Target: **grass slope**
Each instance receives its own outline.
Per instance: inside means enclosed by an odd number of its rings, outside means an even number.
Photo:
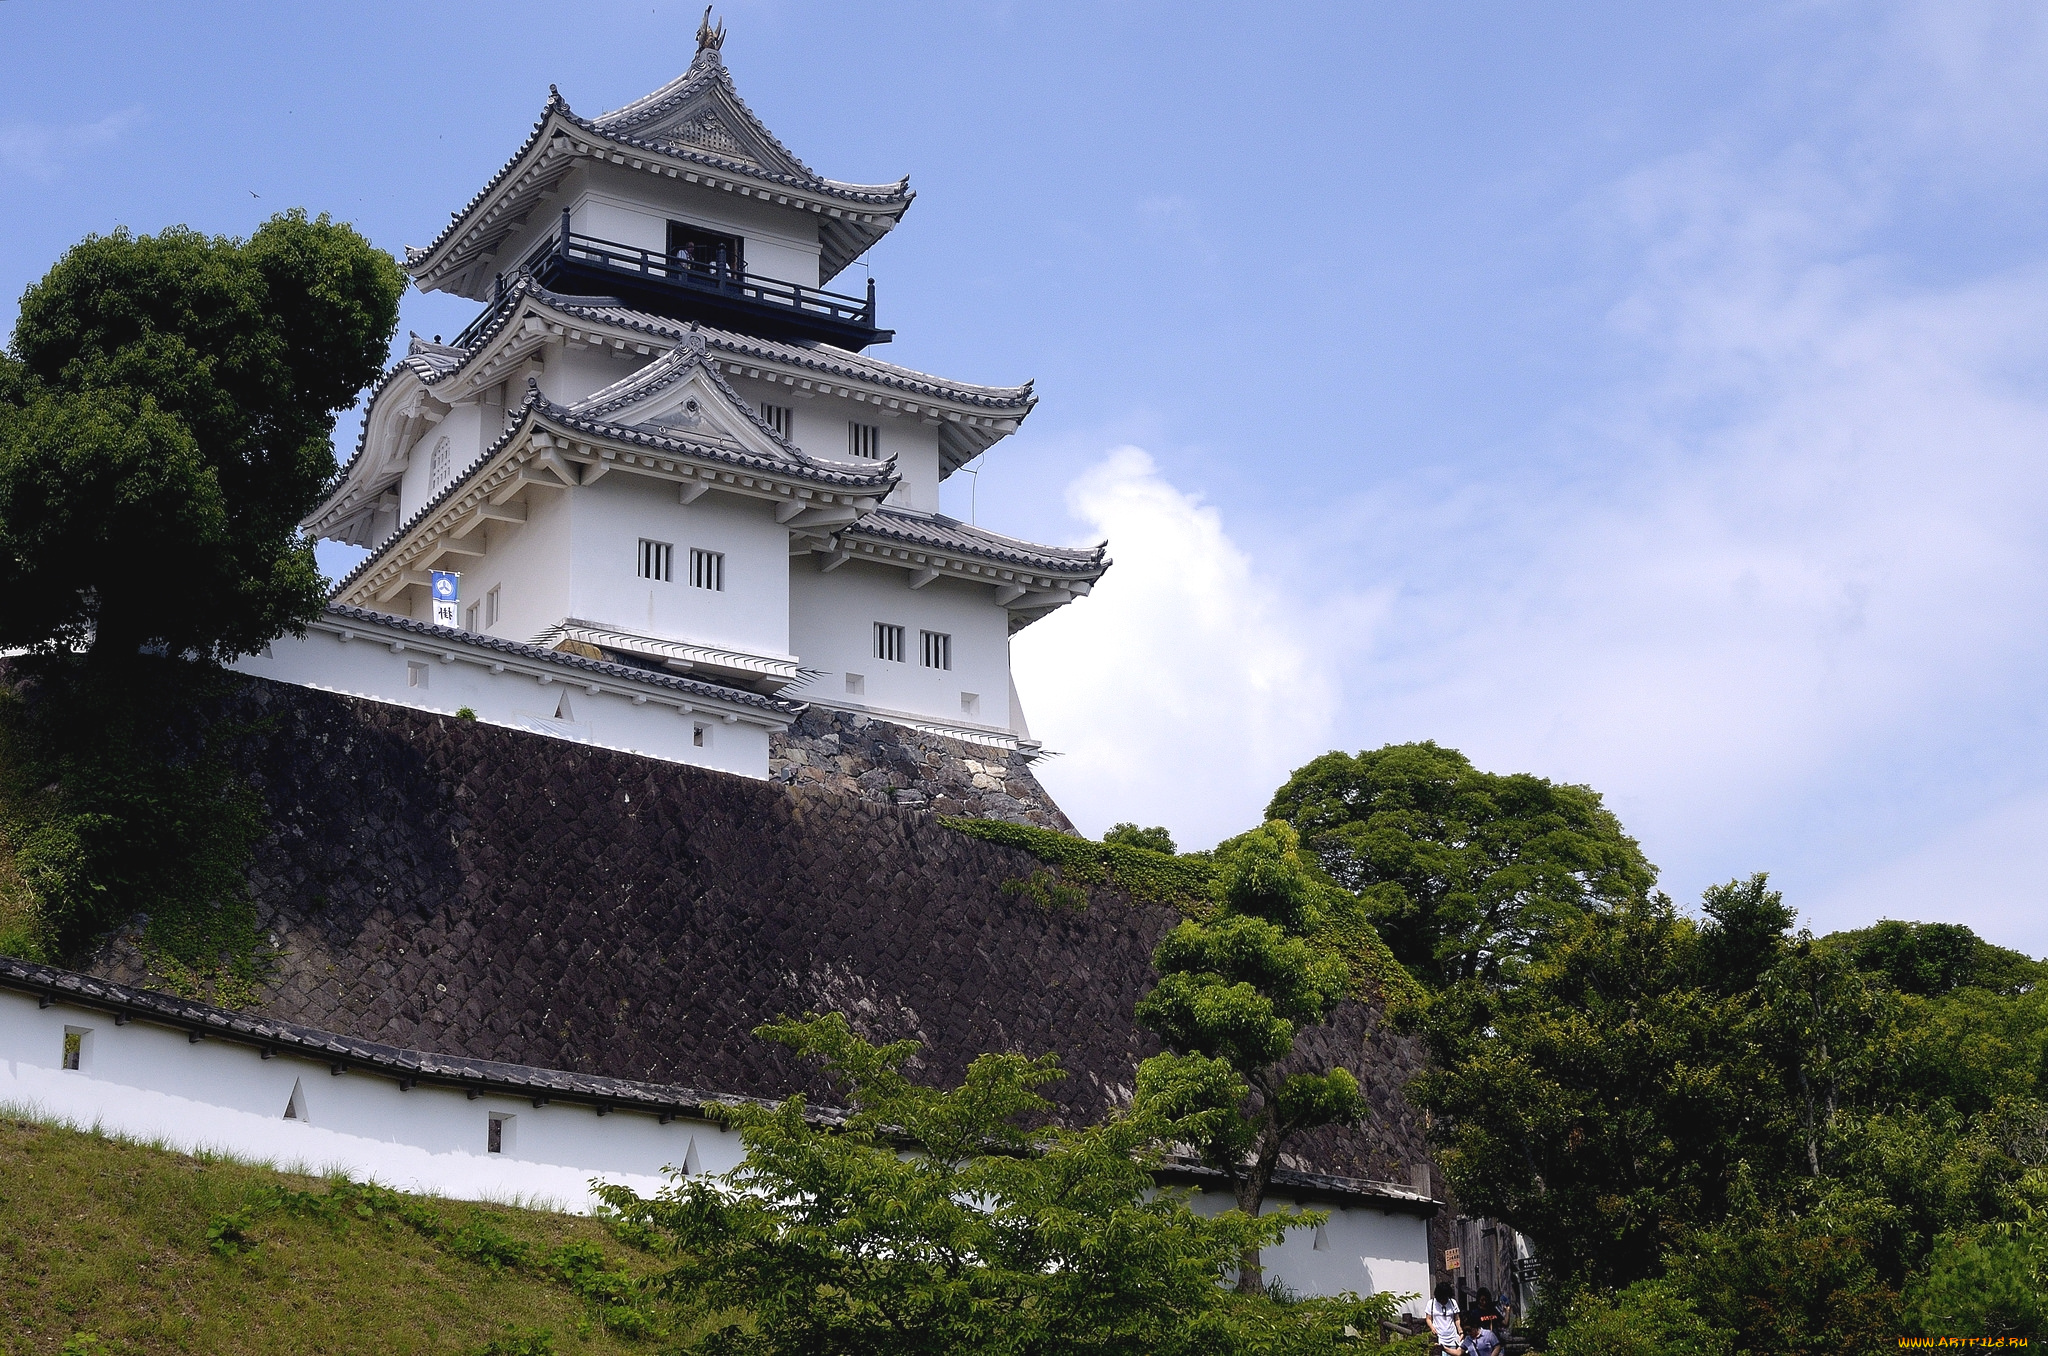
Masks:
[[[655,1350],[652,1344],[609,1334],[580,1297],[534,1268],[498,1267],[468,1258],[391,1217],[324,1220],[258,1208],[247,1231],[254,1250],[224,1257],[208,1242],[217,1220],[283,1191],[325,1193],[328,1183],[237,1163],[201,1159],[0,1115],[0,1351],[10,1356],[51,1353],[204,1353],[209,1356],[286,1353],[408,1353],[558,1352],[562,1356]],[[451,1232],[515,1238],[538,1256],[565,1243],[596,1245],[613,1264],[644,1265],[592,1219],[501,1207],[404,1197],[408,1214],[425,1210]]]

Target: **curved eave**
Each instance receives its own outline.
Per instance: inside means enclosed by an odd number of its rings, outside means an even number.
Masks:
[[[568,340],[581,341],[589,331],[624,339],[649,338],[672,345],[699,334],[724,374],[779,383],[794,392],[828,394],[877,406],[937,427],[945,476],[953,472],[1017,429],[1038,403],[1032,383],[1011,387],[971,387],[825,345],[812,347],[765,340],[708,327],[694,328],[616,305],[587,306],[535,286],[524,293],[529,303],[554,312],[553,333]]]
[[[421,290],[444,290],[480,297],[487,276],[501,263],[496,253],[541,204],[542,197],[565,177],[579,160],[594,159],[713,189],[726,190],[818,217],[821,245],[821,286],[893,228],[915,197],[906,180],[894,185],[849,185],[782,174],[705,152],[617,136],[574,114],[555,92],[523,145],[452,219],[431,245],[407,251],[406,269]]]
[[[816,466],[769,463],[766,459],[576,419],[531,393],[516,422],[481,456],[411,516],[333,587],[330,600],[373,607],[408,585],[406,575],[432,568],[438,544],[502,491],[517,492],[515,482],[537,483],[551,489],[574,489],[599,475],[616,470],[772,502],[797,502],[867,511],[896,484],[894,474],[851,475]]]
[[[829,569],[852,560],[911,571],[913,589],[943,578],[994,589],[994,601],[1008,613],[1011,635],[1079,597],[1086,597],[1111,564],[1106,543],[1084,552],[1042,547],[975,530],[969,538],[942,541],[886,526],[880,515],[871,513],[832,536],[822,564]]]
[[[671,476],[676,469],[666,463],[699,464],[717,472],[723,487],[755,488],[749,481],[800,482],[854,498],[880,498],[899,483],[891,462],[873,472],[838,468],[810,458],[786,460],[700,443],[672,434],[586,417],[542,399],[534,407],[535,429],[574,449],[573,456],[581,460],[592,456],[619,463],[619,469],[634,467]],[[587,442],[603,445],[600,452],[581,447]]]
[[[372,388],[354,450],[329,483],[329,491],[318,507],[300,522],[301,529],[322,538],[341,538],[350,521],[375,510],[373,501],[402,478],[402,472],[372,471],[364,462],[385,401],[402,397],[407,384],[424,385],[426,378],[408,358],[391,367]]]

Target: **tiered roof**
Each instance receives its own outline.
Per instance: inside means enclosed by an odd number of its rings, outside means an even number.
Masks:
[[[816,216],[821,246],[821,286],[892,229],[914,199],[907,177],[892,184],[864,185],[825,179],[793,155],[740,99],[720,55],[722,36],[713,42],[700,30],[698,52],[686,73],[645,97],[592,119],[577,115],[552,85],[545,109],[525,142],[426,248],[408,247],[406,267],[422,290],[449,290],[480,297],[495,273],[513,261],[500,261],[496,254],[578,162],[591,159],[753,198]]]
[[[994,386],[954,381],[825,344],[766,340],[637,311],[610,300],[554,294],[523,273],[510,280],[502,296],[452,345],[413,338],[408,353],[370,395],[372,412],[329,498],[304,524],[319,535],[348,535],[348,525],[401,477],[400,448],[384,448],[382,461],[364,460],[387,401],[406,401],[405,383],[449,401],[502,380],[526,355],[548,339],[630,346],[647,356],[670,346],[700,344],[724,375],[770,381],[794,391],[816,391],[861,401],[937,424],[943,475],[951,473],[1015,430],[1037,402],[1032,385]]]

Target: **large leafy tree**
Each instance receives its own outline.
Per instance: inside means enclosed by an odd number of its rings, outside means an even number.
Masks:
[[[1504,985],[1546,931],[1596,905],[1612,906],[1647,897],[1656,872],[1592,788],[1554,783],[1536,776],[1482,773],[1457,751],[1426,742],[1392,746],[1353,755],[1333,751],[1300,768],[1274,795],[1266,816],[1291,823],[1328,875],[1359,897],[1393,954],[1425,985],[1442,989],[1465,979]]]
[[[982,1055],[956,1090],[922,1088],[902,1074],[916,1042],[872,1046],[831,1015],[770,1024],[757,1033],[822,1062],[846,1102],[845,1112],[823,1120],[798,1096],[772,1107],[736,1103],[717,1112],[737,1128],[748,1153],[742,1168],[721,1177],[680,1177],[652,1199],[615,1185],[599,1189],[629,1239],[669,1260],[653,1287],[703,1317],[693,1351],[774,1356],[831,1356],[835,1353],[1188,1354],[1329,1350],[1346,1321],[1365,1329],[1392,1304],[1248,1304],[1218,1286],[1243,1248],[1277,1241],[1289,1220],[1197,1215],[1182,1195],[1153,1188],[1162,1143],[1192,1131],[1142,1110],[1083,1130],[1048,1127],[1039,1087],[1061,1075],[1050,1056]],[[736,1312],[746,1320],[722,1325],[714,1316]]]
[[[1298,850],[1298,837],[1285,823],[1271,823],[1219,849],[1218,905],[1211,919],[1186,919],[1160,942],[1153,959],[1161,980],[1137,1005],[1137,1020],[1159,1034],[1169,1051],[1143,1061],[1138,1072],[1134,1105],[1196,1126],[1189,1139],[1206,1162],[1228,1175],[1241,1211],[1257,1218],[1284,1145],[1296,1134],[1318,1126],[1354,1123],[1365,1111],[1356,1077],[1341,1067],[1324,1071],[1287,1071],[1299,1031],[1322,1022],[1351,988],[1352,976],[1342,957],[1308,939],[1319,921],[1321,884]],[[1238,1289],[1255,1294],[1264,1286],[1258,1247],[1247,1242],[1238,1265]]]
[[[1463,984],[1435,998],[1424,1017],[1433,1066],[1411,1086],[1411,1095],[1433,1115],[1440,1162],[1466,1211],[1504,1220],[1531,1238],[1553,1283],[1562,1288],[1624,1285],[1659,1274],[1662,1254],[1692,1225],[1722,1211],[1737,1165],[1767,1144],[1775,1073],[1741,1034],[1743,1004],[1699,985],[1697,928],[1659,897],[1567,919],[1517,985],[1502,991]]]
[[[216,665],[252,651],[317,615],[325,587],[298,526],[335,470],[330,438],[335,417],[380,370],[404,281],[394,261],[347,226],[295,212],[273,218],[243,241],[172,229],[150,237],[121,233],[84,240],[24,295],[10,353],[0,356],[0,648],[27,652],[9,663],[11,689],[0,693],[0,844],[35,897],[31,917],[0,928],[0,947],[54,957],[76,952],[107,926],[140,911],[165,978],[176,984],[230,956],[240,981],[251,978],[255,932],[244,879],[247,845],[260,826],[260,805],[194,721]]]
[[[294,212],[273,218],[244,241],[176,228],[148,237],[119,232],[82,241],[25,294],[0,385],[0,646],[46,652],[88,649],[97,662],[119,664],[147,647],[224,661],[253,650],[318,613],[324,586],[298,522],[315,504],[334,467],[330,438],[335,418],[377,374],[388,350],[404,280],[393,260],[346,225]]]

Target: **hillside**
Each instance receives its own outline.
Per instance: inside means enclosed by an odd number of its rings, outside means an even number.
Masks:
[[[589,1218],[413,1198],[382,1198],[324,1220],[302,1202],[325,1199],[331,1183],[251,1166],[193,1158],[0,1115],[0,1299],[0,1352],[15,1356],[79,1353],[226,1356],[375,1351],[381,1356],[496,1351],[511,1356],[550,1350],[568,1356],[653,1351],[654,1344],[607,1333],[591,1307],[543,1265],[550,1251],[568,1243],[597,1247],[611,1265],[641,1265]],[[235,1212],[247,1212],[246,1242],[209,1243],[209,1229]],[[299,1208],[263,1208],[279,1189]]]

